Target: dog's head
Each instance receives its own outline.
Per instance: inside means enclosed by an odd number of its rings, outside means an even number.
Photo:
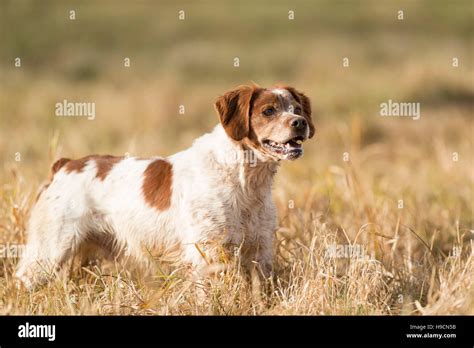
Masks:
[[[234,140],[245,142],[268,158],[275,160],[285,159],[294,160],[300,157],[303,153],[302,143],[314,135],[315,130],[311,117],[311,106],[309,98],[301,92],[291,87],[284,86],[268,89],[255,86],[240,86],[219,97],[215,104],[221,122],[228,136]]]

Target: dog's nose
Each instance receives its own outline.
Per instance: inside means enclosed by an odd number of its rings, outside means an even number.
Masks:
[[[290,126],[298,130],[305,128],[307,126],[307,122],[305,118],[301,117],[296,117],[290,121]]]

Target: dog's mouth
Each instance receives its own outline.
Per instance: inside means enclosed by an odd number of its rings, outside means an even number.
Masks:
[[[267,150],[281,159],[285,159],[294,160],[302,156],[303,152],[302,144],[306,139],[302,136],[296,136],[284,142],[277,142],[270,139],[264,139],[262,142],[263,147]]]

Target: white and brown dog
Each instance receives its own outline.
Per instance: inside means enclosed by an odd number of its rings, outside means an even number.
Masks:
[[[20,260],[16,275],[26,287],[31,287],[46,280],[48,274],[54,274],[67,261],[80,254],[93,252],[99,248],[107,251],[110,256],[146,260],[143,250],[177,248],[179,259],[197,270],[217,259],[221,250],[239,250],[242,264],[258,263],[263,271],[268,274],[272,268],[274,234],[276,227],[276,212],[271,193],[272,181],[281,159],[295,160],[303,154],[302,142],[313,136],[315,130],[311,118],[311,108],[309,98],[292,87],[261,88],[257,86],[240,86],[218,98],[215,104],[221,123],[212,132],[197,139],[190,148],[166,158],[156,157],[146,159],[95,155],[76,160],[62,158],[53,165],[51,180],[40,193],[29,220],[27,245],[24,257]]]

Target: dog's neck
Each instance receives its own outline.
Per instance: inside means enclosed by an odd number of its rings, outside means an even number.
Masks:
[[[260,191],[262,189],[270,189],[275,175],[279,166],[279,162],[267,158],[247,141],[235,141],[229,138],[222,127],[219,124],[212,133],[204,135],[201,139],[199,145],[207,147],[212,154],[214,165],[218,169],[220,173],[225,173],[233,182],[238,182],[243,189]]]
[[[271,186],[274,177],[277,172],[279,166],[279,162],[267,157],[258,150],[254,146],[248,139],[244,139],[241,143],[237,145],[238,151],[242,151],[244,153],[251,155],[246,157],[252,157],[252,161],[244,161],[241,164],[248,187],[254,189],[263,186]]]
[[[245,161],[240,164],[241,178],[241,182],[247,189],[256,190],[261,188],[270,189],[273,182],[273,179],[276,173],[279,166],[279,163],[272,160],[263,161],[254,155],[256,159],[252,162]],[[242,151],[251,151],[255,153],[254,150],[246,148],[244,145]]]

